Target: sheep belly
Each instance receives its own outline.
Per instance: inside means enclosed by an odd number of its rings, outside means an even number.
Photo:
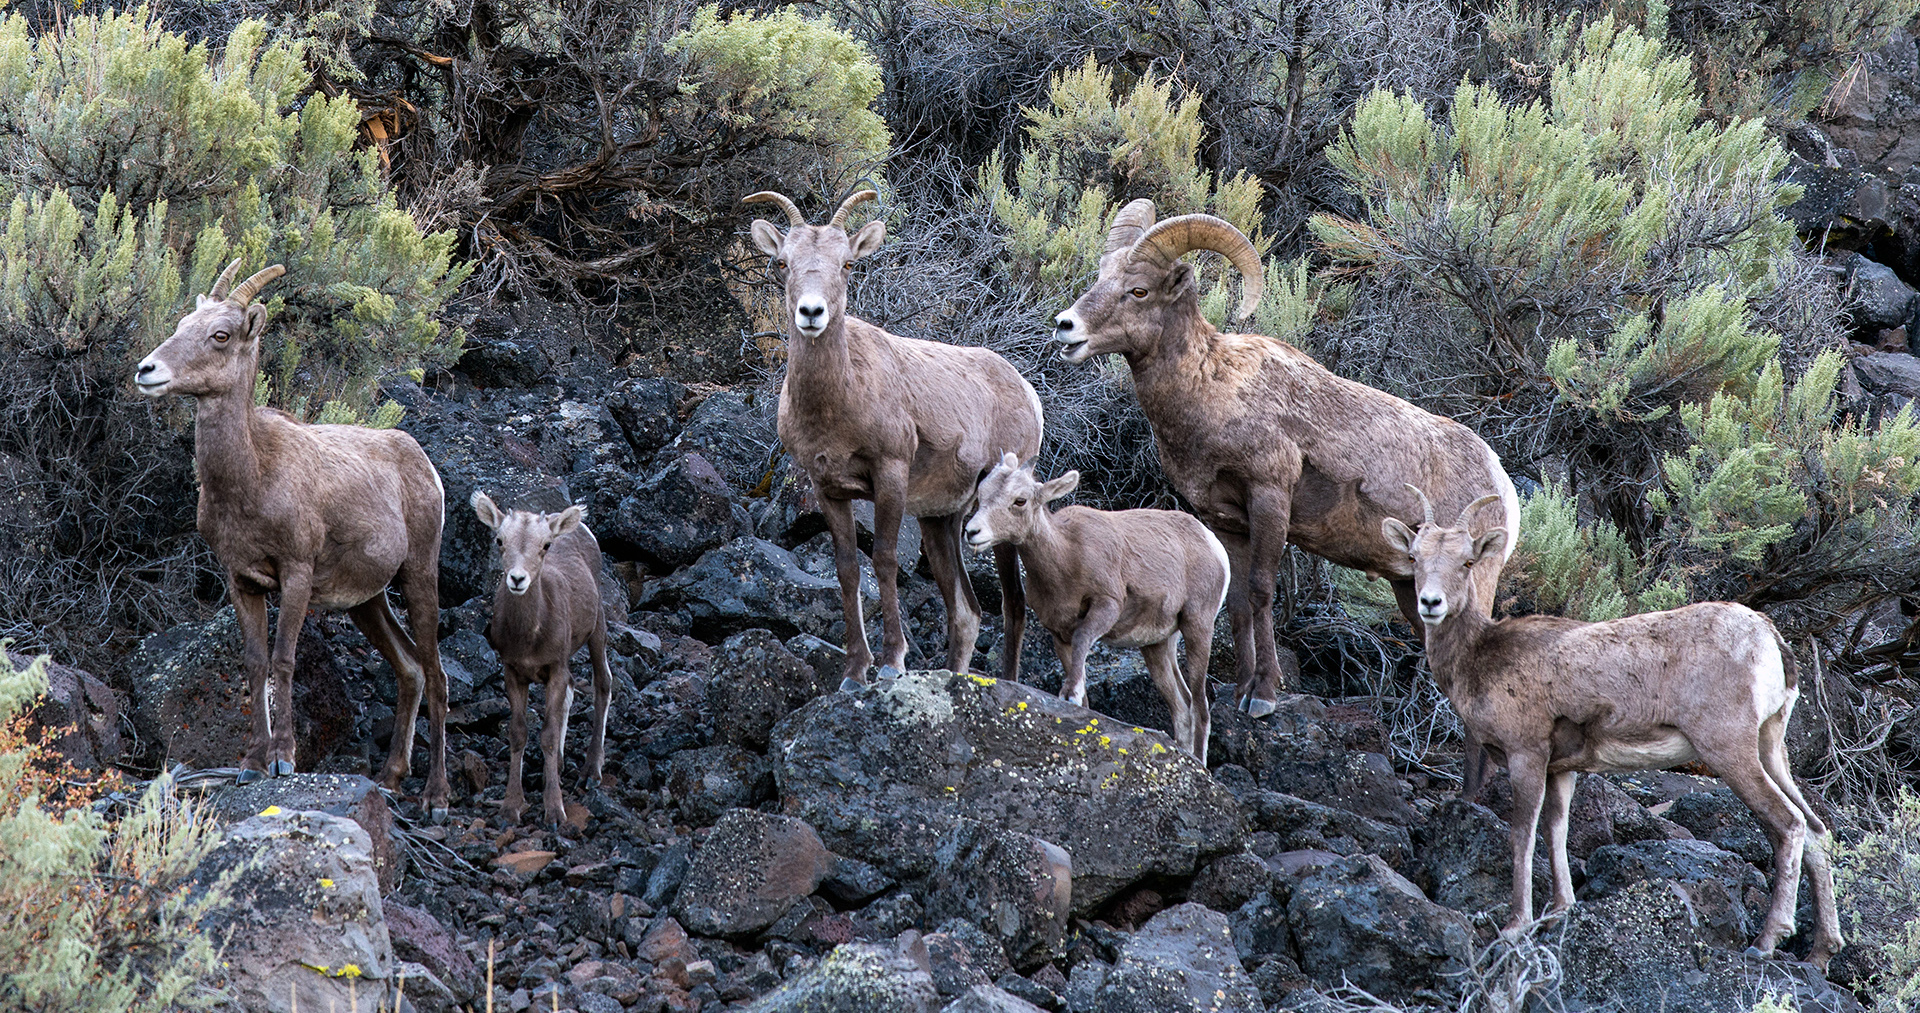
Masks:
[[[1677,729],[1662,733],[1656,732],[1643,739],[1629,741],[1615,740],[1589,741],[1592,761],[1581,768],[1591,772],[1663,769],[1697,760],[1698,754],[1690,740]]]
[[[1142,622],[1126,626],[1117,626],[1100,639],[1108,645],[1117,648],[1137,648],[1166,641],[1178,631],[1177,621],[1168,620],[1163,622]]]

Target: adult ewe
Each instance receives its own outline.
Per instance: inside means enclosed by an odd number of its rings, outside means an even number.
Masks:
[[[1095,284],[1055,320],[1061,358],[1075,362],[1108,353],[1124,356],[1168,479],[1228,548],[1232,577],[1227,600],[1236,649],[1238,706],[1257,717],[1273,711],[1281,672],[1274,637],[1272,606],[1277,570],[1287,542],[1343,565],[1388,578],[1407,621],[1420,631],[1407,557],[1380,535],[1383,518],[1418,521],[1422,511],[1407,482],[1432,490],[1436,502],[1454,510],[1491,493],[1503,510],[1485,523],[1518,524],[1518,497],[1496,454],[1467,427],[1370,387],[1337,376],[1288,343],[1263,335],[1220,333],[1200,315],[1194,269],[1179,258],[1200,249],[1223,253],[1243,276],[1242,319],[1250,315],[1262,295],[1264,271],[1252,243],[1228,222],[1208,215],[1184,215],[1155,224],[1154,203],[1140,198],[1115,215]],[[1504,554],[1475,570],[1481,608],[1490,608]]]
[[[755,220],[751,234],[784,285],[789,322],[787,372],[780,391],[777,432],[813,483],[830,531],[848,630],[843,687],[862,685],[873,660],[862,621],[853,499],[869,499],[874,505],[873,559],[883,617],[882,665],[904,669],[906,643],[898,599],[897,533],[903,515],[919,517],[924,549],[948,613],[948,668],[967,670],[979,632],[980,607],[965,573],[960,546],[961,527],[974,505],[976,481],[1008,451],[1029,459],[1039,451],[1043,425],[1040,402],[1033,389],[1006,360],[989,350],[900,337],[846,313],[847,281],[854,263],[878,250],[885,237],[885,222],[874,220],[849,237],[844,225],[851,208],[878,195],[867,189],[849,196],[825,226],[809,226],[792,200],[773,192],[756,192],[745,201],[775,203],[785,210],[791,227],[784,237],[771,222]],[[1007,632],[1001,673],[1015,678],[1026,609],[1013,547],[995,549]]]

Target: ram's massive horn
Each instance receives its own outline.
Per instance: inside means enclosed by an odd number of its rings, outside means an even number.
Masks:
[[[247,307],[267,284],[286,273],[285,265],[275,264],[258,271],[234,288],[228,298],[234,303],[242,307]]]
[[[1150,199],[1140,198],[1129,203],[1116,214],[1110,227],[1103,255],[1130,248],[1137,242],[1143,232],[1153,225],[1157,214],[1155,205]]]
[[[870,189],[863,189],[849,195],[836,211],[829,222],[829,226],[844,228],[847,219],[852,209],[859,204],[878,197],[877,191]]]
[[[774,203],[783,208],[787,215],[791,226],[798,227],[806,225],[806,219],[792,200],[782,194],[772,191],[760,191],[743,198],[743,203]]]
[[[223,271],[216,280],[209,292],[209,296],[214,299],[222,299],[227,298],[229,290],[242,261],[236,257]]]
[[[1222,219],[1206,214],[1189,214],[1161,221],[1147,230],[1133,246],[1131,257],[1148,256],[1167,266],[1186,253],[1200,248],[1224,254],[1242,276],[1243,296],[1236,317],[1244,319],[1250,316],[1262,298],[1264,283],[1264,268],[1255,247],[1236,227]]]
[[[1423,526],[1431,526],[1436,523],[1433,505],[1423,490],[1409,483],[1402,484],[1418,497],[1423,507],[1424,515]]]

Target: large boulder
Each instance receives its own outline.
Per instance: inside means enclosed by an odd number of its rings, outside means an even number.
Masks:
[[[397,887],[404,864],[404,844],[398,833],[384,791],[370,779],[356,775],[302,773],[289,777],[262,780],[250,785],[228,787],[214,794],[208,803],[212,813],[223,820],[236,823],[262,813],[274,811],[315,811],[352,820],[368,835],[368,853],[373,862],[383,895]]]
[[[1325,805],[1279,792],[1256,789],[1238,792],[1254,832],[1249,839],[1256,853],[1264,858],[1283,851],[1320,850],[1342,855],[1375,854],[1406,875],[1414,865],[1414,850],[1406,828],[1365,817],[1346,809]]]
[[[1685,899],[1698,935],[1729,951],[1744,948],[1762,926],[1770,899],[1765,876],[1738,856],[1700,839],[1667,841],[1645,841],[1597,849],[1586,863],[1587,879],[1582,895],[1589,901],[1625,893],[1636,883],[1657,883]]]
[[[1509,824],[1484,806],[1456,798],[1442,802],[1415,832],[1414,843],[1421,860],[1415,875],[1426,885],[1433,900],[1446,907],[1469,913],[1488,912],[1504,919],[1511,902],[1512,878],[1512,856]],[[1534,854],[1533,881],[1536,906],[1544,904],[1550,887],[1550,863],[1543,834],[1538,836]]]
[[[811,827],[797,819],[736,808],[721,818],[695,856],[680,890],[677,911],[680,923],[695,934],[722,937],[750,936],[774,924],[801,899],[813,893],[831,869],[834,860]]]
[[[768,763],[765,757],[733,746],[720,745],[679,751],[671,755],[665,780],[668,792],[679,805],[682,819],[695,826],[709,826],[730,809],[750,807],[771,796],[772,784]]]
[[[1419,889],[1375,856],[1356,856],[1310,867],[1292,886],[1287,906],[1288,925],[1299,948],[1300,968],[1322,985],[1333,986],[1346,980],[1386,999],[1402,998],[1420,990],[1444,987],[1448,973],[1463,970],[1471,960],[1473,932],[1466,916],[1428,900]]]
[[[1920,295],[1896,275],[1892,268],[1850,252],[1837,258],[1846,268],[1851,292],[1850,306],[1856,327],[1868,329],[1869,334],[1880,329],[1906,326],[1913,318],[1915,297]]]
[[[929,923],[955,917],[991,933],[1012,965],[1028,969],[1049,959],[1058,951],[1066,930],[1072,896],[1072,861],[1063,849],[1029,834],[997,829],[971,820],[963,820],[938,843],[933,854],[934,867],[926,882],[924,910]]]
[[[836,852],[860,857],[903,881],[920,880],[933,871],[940,841],[967,818],[1064,847],[1072,862],[1074,914],[1086,913],[1142,878],[1190,876],[1204,858],[1237,850],[1243,837],[1241,812],[1233,797],[1190,757],[1156,734],[1137,730],[1023,685],[968,674],[910,672],[853,693],[838,693],[812,701],[775,726],[772,752],[783,809],[815,826]]]
[[[768,630],[754,629],[731,636],[719,647],[706,688],[707,714],[718,740],[759,751],[767,748],[771,731],[780,719],[812,699],[837,687],[838,681],[792,653]]]
[[[1675,800],[1665,815],[1668,820],[1685,828],[1696,838],[1736,854],[1747,862],[1764,867],[1772,865],[1774,849],[1754,813],[1727,788],[1719,788],[1713,791],[1689,793]]]
[[[120,731],[120,721],[124,708],[121,695],[92,674],[68,665],[49,663],[44,670],[48,681],[47,690],[28,715],[34,730],[49,730],[55,734],[54,745],[69,764],[81,770],[103,770],[120,758],[124,747]],[[17,670],[32,664],[33,658],[8,651],[8,658]]]
[[[711,394],[693,409],[680,433],[656,455],[656,465],[694,451],[708,461],[737,493],[748,493],[770,475],[778,442],[771,406],[751,389],[735,390],[721,389]]]
[[[1898,395],[1909,399],[1920,398],[1920,359],[1910,354],[1898,352],[1876,352],[1852,359],[1852,366],[1861,385],[1869,392]]]
[[[1227,916],[1192,902],[1161,911],[1127,942],[1096,993],[1100,1011],[1108,1013],[1262,1013],[1266,1006],[1241,966]]]
[[[1373,714],[1361,706],[1295,694],[1282,697],[1273,716],[1255,719],[1228,708],[1214,708],[1212,732],[1214,754],[1251,772],[1260,787],[1338,807],[1384,823],[1409,825],[1418,819],[1407,799],[1410,788],[1387,761],[1385,736]]]
[[[890,946],[857,943],[840,945],[817,964],[776,992],[761,998],[747,1008],[754,1013],[933,1013],[942,1006],[930,972],[926,946],[916,933],[907,933],[900,943]]]
[[[677,406],[687,397],[687,388],[678,381],[663,377],[639,377],[620,380],[606,399],[608,410],[619,425],[632,451],[641,457],[647,457],[672,440],[681,428]]]
[[[785,636],[803,632],[841,643],[846,631],[838,582],[803,570],[791,552],[763,539],[742,536],[708,552],[692,565],[668,577],[649,582],[639,604],[651,611],[680,611],[688,617],[695,633],[706,637],[721,636],[756,627],[770,628]]]
[[[740,533],[747,525],[745,509],[736,502],[724,478],[696,451],[674,459],[633,487],[602,526],[602,538],[637,556],[656,572],[664,573],[696,561],[701,555]]]

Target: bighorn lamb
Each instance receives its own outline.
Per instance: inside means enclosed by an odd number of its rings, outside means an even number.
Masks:
[[[522,779],[529,684],[540,681],[546,688],[545,720],[542,733],[544,783],[542,812],[549,825],[558,827],[566,821],[561,782],[562,759],[573,694],[568,659],[585,644],[594,670],[595,722],[584,771],[585,782],[595,786],[601,778],[612,685],[605,619],[597,577],[602,555],[597,541],[583,521],[583,510],[577,504],[556,515],[517,510],[503,513],[485,493],[476,491],[469,501],[481,522],[494,531],[503,571],[487,636],[502,662],[509,705],[509,770],[503,812],[517,824],[526,807]]]
[[[438,653],[438,561],[445,498],[438,473],[414,439],[405,432],[343,425],[308,425],[254,402],[257,365],[267,309],[251,300],[286,269],[272,265],[233,287],[235,259],[166,341],[138,364],[135,381],[148,398],[176,394],[195,398],[195,464],[200,486],[197,527],[225,568],[243,639],[244,662],[250,681],[253,732],[242,764],[244,781],[295,772],[291,679],[300,629],[309,608],[344,609],[396,672],[399,690],[392,743],[381,780],[391,790],[408,772],[423,681],[430,722],[431,763],[424,801],[434,819],[444,818],[448,797],[445,763],[446,684]],[[396,583],[405,598],[412,635],[400,626],[384,592]],[[269,668],[267,594],[281,593],[280,615]]]
[[[1193,516],[1176,511],[1145,509],[1106,511],[1071,505],[1052,513],[1045,505],[1073,491],[1080,478],[1074,470],[1043,484],[1009,452],[980,483],[978,508],[966,525],[967,542],[978,551],[1003,543],[1015,546],[1024,569],[1031,606],[1050,634],[1063,667],[1062,697],[1084,706],[1087,655],[1095,640],[1140,649],[1155,683],[1170,707],[1175,742],[1205,765],[1210,722],[1206,677],[1214,623],[1228,590],[1229,562],[1222,543]],[[1187,665],[1184,680],[1173,652],[1176,634],[1184,639]]]
[[[1208,215],[1184,215],[1155,224],[1154,203],[1141,198],[1124,207],[1113,220],[1095,284],[1055,320],[1062,359],[1078,362],[1105,352],[1122,355],[1130,366],[1136,395],[1153,429],[1163,469],[1172,485],[1223,540],[1233,564],[1227,605],[1236,646],[1238,705],[1257,716],[1272,712],[1281,672],[1274,639],[1272,603],[1278,566],[1288,542],[1337,563],[1389,579],[1401,609],[1418,632],[1406,558],[1378,535],[1382,518],[1418,519],[1418,504],[1402,487],[1408,481],[1432,490],[1441,505],[1456,509],[1486,494],[1496,494],[1509,526],[1519,520],[1515,490],[1494,452],[1467,427],[1375,389],[1337,376],[1286,342],[1262,335],[1219,333],[1200,314],[1194,270],[1179,258],[1202,248],[1224,254],[1243,277],[1242,319],[1250,315],[1263,294],[1264,269],[1251,242],[1228,222]],[[1490,609],[1500,567],[1497,562],[1478,571],[1481,607]]]
[[[1663,768],[1698,759],[1707,763],[1757,816],[1776,849],[1772,904],[1754,948],[1765,956],[1793,930],[1803,851],[1814,892],[1816,925],[1810,960],[1822,967],[1842,945],[1830,866],[1821,838],[1827,831],[1792,779],[1783,738],[1798,692],[1796,662],[1767,618],[1737,603],[1710,602],[1593,624],[1543,615],[1492,621],[1481,604],[1477,568],[1502,553],[1509,533],[1498,526],[1474,537],[1462,517],[1451,527],[1440,526],[1419,488],[1408,488],[1423,504],[1424,520],[1417,533],[1395,517],[1384,518],[1381,532],[1411,563],[1430,665],[1437,683],[1493,758],[1508,768],[1512,785],[1513,897],[1509,930],[1530,922],[1533,842],[1544,800],[1554,885],[1550,913],[1564,911],[1574,900],[1566,848],[1569,809],[1578,773]]]
[[[919,517],[927,558],[948,612],[948,667],[967,670],[978,635],[980,609],[961,559],[960,526],[973,505],[977,480],[1007,451],[1028,459],[1038,453],[1044,424],[1037,393],[1006,360],[990,350],[900,337],[846,313],[847,281],[854,262],[877,251],[885,237],[885,222],[874,220],[849,237],[844,224],[854,206],[878,195],[870,189],[849,195],[825,226],[809,226],[792,200],[776,192],[757,192],[744,200],[775,203],[785,211],[791,227],[784,236],[767,220],[754,221],[751,235],[783,281],[789,320],[788,365],[779,400],[778,431],[783,443],[812,480],[830,531],[847,625],[847,656],[842,687],[862,684],[872,663],[861,612],[857,547],[851,500],[868,499],[874,503],[873,565],[878,579],[883,619],[882,665],[904,668],[906,642],[898,600],[897,534],[903,514]],[[1015,677],[1026,609],[1013,547],[995,548],[1007,634],[1001,672]]]

